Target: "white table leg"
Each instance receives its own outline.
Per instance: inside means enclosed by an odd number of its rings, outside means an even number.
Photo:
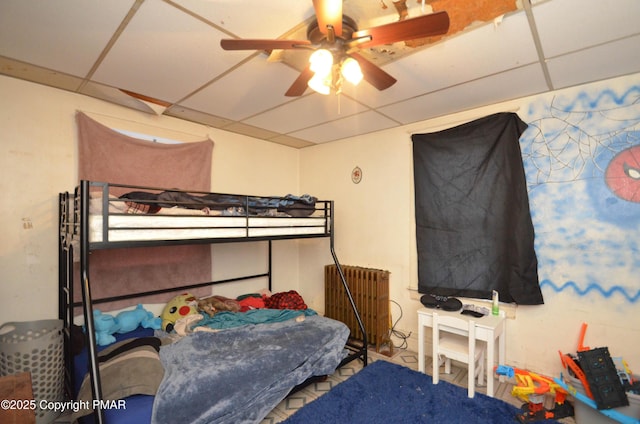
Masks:
[[[475,395],[475,345],[475,323],[473,327],[470,326],[470,333],[468,339],[468,351],[469,355],[468,366],[468,397],[472,399]]]
[[[419,325],[418,332],[418,371],[424,373],[425,371],[425,360],[424,337],[424,326],[421,318],[419,315],[418,324]]]
[[[506,365],[506,321],[503,325],[502,333],[499,335],[498,342],[498,354],[499,360],[498,365]],[[506,381],[506,376],[501,375],[499,378],[499,381],[502,382]]]
[[[494,385],[493,370],[495,358],[495,339],[492,335],[487,343],[487,395],[493,398],[494,394]]]

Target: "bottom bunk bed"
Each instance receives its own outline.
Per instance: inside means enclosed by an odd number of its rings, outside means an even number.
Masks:
[[[253,321],[256,325],[241,325],[219,331],[207,331],[208,326],[195,327],[194,331],[179,337],[140,327],[131,332],[118,335],[116,342],[101,348],[99,354],[101,385],[105,402],[101,404],[106,422],[115,424],[134,423],[226,423],[259,422],[295,388],[311,377],[332,374],[345,357],[344,347],[350,332],[344,324],[318,315],[309,310],[256,310],[254,316],[240,319],[243,323]],[[74,359],[77,392],[74,419],[84,416],[81,422],[94,422],[92,396],[88,372],[87,350],[83,349]],[[233,325],[234,313],[219,313],[223,326]]]
[[[60,194],[59,281],[59,314],[65,325],[65,386],[74,411],[73,417],[81,422],[110,423],[220,423],[259,422],[287,395],[310,381],[330,374],[349,361],[360,359],[367,366],[367,340],[360,346],[348,346],[349,330],[345,324],[319,315],[302,304],[270,303],[272,267],[272,240],[329,236],[331,254],[340,272],[346,292],[362,331],[366,333],[334,250],[333,223],[333,202],[324,202],[298,214],[297,204],[283,216],[278,210],[267,234],[264,219],[253,221],[253,213],[264,214],[264,204],[273,205],[274,198],[240,197],[237,201],[224,196],[223,207],[233,204],[233,214],[212,214],[208,204],[205,218],[199,217],[198,227],[234,228],[233,234],[219,233],[201,239],[196,228],[191,239],[182,239],[184,232],[159,239],[140,237],[140,228],[147,234],[156,234],[155,224],[124,225],[128,232],[125,238],[115,236],[114,222],[131,214],[111,205],[123,205],[122,196],[113,201],[112,184],[83,181],[72,194],[65,192]],[[264,241],[268,243],[268,269],[265,273],[209,282],[131,293],[124,292],[112,297],[92,299],[89,272],[90,254],[93,250],[198,243],[219,243],[228,241]],[[147,296],[170,293],[180,294],[193,290],[258,278],[268,279],[268,288],[262,298],[266,305],[226,311],[222,309],[210,315],[193,313],[174,322],[172,327],[157,323],[159,305],[139,305],[153,324],[121,327],[105,340],[99,335],[103,324],[98,305],[115,300],[128,300],[132,306]],[[171,228],[186,230],[183,220],[191,216],[173,209],[169,220],[179,218],[181,222],[170,224]],[[74,301],[74,281],[79,278],[82,302]],[[241,224],[236,223],[238,209],[243,216]],[[137,198],[134,203],[138,206],[149,199]],[[290,205],[291,199],[282,198],[280,204]],[[111,318],[120,316],[117,311],[111,311]],[[125,197],[127,205],[131,207],[132,199]],[[79,318],[83,327],[75,326]],[[101,226],[91,225],[98,220]]]

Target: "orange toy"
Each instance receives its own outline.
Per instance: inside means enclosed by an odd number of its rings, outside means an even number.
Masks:
[[[580,367],[576,363],[572,357],[568,354],[563,354],[560,350],[559,352],[561,361],[564,368],[568,370],[570,369],[573,373],[581,382],[585,390],[586,394],[589,398],[594,399],[588,383],[586,376]],[[584,345],[584,340],[587,328],[587,324],[583,323],[580,331],[578,343],[578,347],[577,351],[580,352],[592,350],[590,348]]]
[[[535,373],[520,369],[501,365],[496,368],[496,374],[511,377],[515,377],[516,383],[512,390],[512,395],[526,402],[521,409],[523,411],[517,417],[520,422],[526,422],[537,421],[543,419],[554,419],[561,418],[573,415],[573,409],[570,404],[565,402],[568,392],[550,378]],[[546,394],[550,394],[555,395],[555,406],[553,410],[546,410],[544,407],[544,398]]]

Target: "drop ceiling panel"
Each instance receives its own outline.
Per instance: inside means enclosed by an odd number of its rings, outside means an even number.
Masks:
[[[587,81],[595,81],[633,73],[640,69],[640,35],[599,46],[548,60],[547,64],[554,88],[562,88],[583,83]]]
[[[268,1],[258,0],[175,0],[176,4],[183,6],[201,16],[217,26],[238,37],[263,39],[280,37],[297,25],[315,15],[311,1],[289,0]]]
[[[311,146],[315,144],[308,141],[299,139],[286,135],[281,135],[279,136],[268,139],[270,141],[288,146],[297,148],[301,148]]]
[[[292,99],[283,95],[297,77],[299,72],[283,64],[268,62],[265,55],[259,55],[240,66],[235,70],[214,82],[199,92],[181,102],[185,106],[230,119],[239,120],[249,117],[265,110],[273,108]]]
[[[230,125],[223,128],[226,130],[242,134],[261,139],[269,139],[278,136],[278,133],[268,131],[261,128],[255,127],[245,124],[239,122],[235,122]]]
[[[234,52],[228,55],[217,55],[213,53],[219,48],[219,42],[223,34],[203,22],[164,2],[158,1],[148,1],[143,3],[138,11],[96,72],[93,78],[102,83],[125,89],[170,102],[174,102],[200,87],[247,55]]]
[[[537,63],[452,87],[379,109],[380,112],[404,124],[431,118],[514,99],[546,91],[547,88],[543,73]]]
[[[365,110],[364,106],[344,96],[340,96],[333,94],[326,96],[314,93],[290,102],[261,114],[246,120],[245,123],[285,134],[305,128],[317,125],[324,122],[342,118]]]
[[[357,23],[358,29],[365,29],[390,23],[398,20],[399,12],[389,2],[381,1],[345,1],[343,4],[343,13],[354,19]],[[407,18],[411,18],[434,12],[432,8],[427,2],[417,1],[399,3],[399,7],[406,7]]]
[[[336,140],[368,133],[397,126],[396,122],[374,111],[368,111],[309,128],[289,134],[298,138],[311,141],[314,143],[322,143]]]
[[[42,67],[77,76],[85,77],[133,4],[133,1],[73,0],[45,1],[4,0],[0,1],[0,55],[8,57]]]
[[[561,1],[551,1],[534,7],[533,12],[543,50],[546,57],[551,57],[636,34],[640,33],[640,24],[638,20],[640,16],[640,0],[617,0],[613,2],[598,0],[563,0]]]
[[[489,24],[426,49],[420,51],[385,66],[384,70],[396,78],[398,82],[388,89],[381,93],[364,82],[365,87],[355,90],[347,86],[344,92],[373,107],[378,107],[454,85],[462,81],[472,80],[535,62],[538,58],[525,13],[518,13],[504,18],[499,25]]]
[[[275,50],[270,56],[256,51],[223,51],[219,45],[222,38],[303,39],[314,17],[313,0],[0,0],[0,74],[92,96],[136,110],[149,111],[147,104],[123,95],[121,88],[171,103],[163,114],[290,146],[303,147],[457,112],[505,100],[612,77],[640,72],[640,0],[482,0],[439,0],[438,6],[449,10],[453,32],[434,43],[415,48],[399,43],[362,50],[363,54],[399,81],[386,91],[378,91],[365,82],[354,88],[345,83],[342,96],[322,96],[307,89],[304,96],[291,98],[283,95],[307,62],[309,50]],[[428,1],[393,2],[389,0],[344,0],[344,12],[356,21],[361,29],[397,21],[405,5],[409,18],[433,11]],[[493,9],[512,1],[517,11],[497,16],[503,8]]]

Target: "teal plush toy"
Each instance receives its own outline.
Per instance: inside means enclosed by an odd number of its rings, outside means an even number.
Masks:
[[[115,319],[112,315],[104,314],[99,310],[93,310],[94,320],[94,324],[96,336],[96,343],[101,346],[104,346],[115,342],[115,338],[113,335],[118,329]]]
[[[138,326],[142,326],[143,328],[160,329],[161,327],[161,321],[160,317],[155,317],[151,312],[146,310],[140,303],[134,310],[119,312],[114,319],[118,327],[116,332],[121,333],[126,333],[135,330]]]
[[[104,314],[99,310],[94,310],[94,324],[96,335],[96,343],[101,346],[104,346],[115,342],[114,333],[126,333],[135,330],[139,325],[144,328],[161,329],[161,317],[155,317],[151,312],[146,310],[140,303],[135,309],[118,313],[115,317],[108,314]]]

